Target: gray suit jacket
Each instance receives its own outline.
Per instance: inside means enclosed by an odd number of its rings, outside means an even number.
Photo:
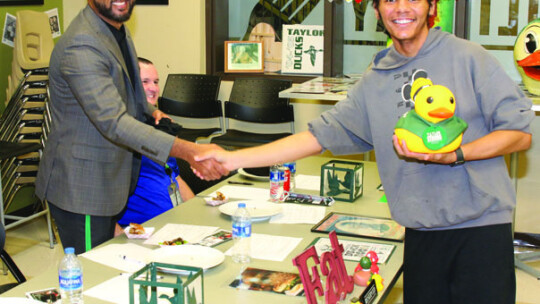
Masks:
[[[50,82],[52,126],[40,164],[36,185],[36,193],[41,200],[46,199],[62,209],[75,213],[105,216],[115,215],[121,211],[127,202],[131,177],[138,175],[139,163],[133,157],[134,150],[158,162],[165,163],[175,138],[137,120],[142,118],[144,112],[150,114],[154,109],[148,108],[138,69],[137,56],[129,33],[126,28],[128,44],[136,77],[133,88],[121,51],[115,38],[102,20],[87,6],[72,22],[55,47],[51,56],[49,76]]]

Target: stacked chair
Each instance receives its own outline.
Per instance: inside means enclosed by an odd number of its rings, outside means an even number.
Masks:
[[[26,212],[22,215],[6,214],[20,191],[27,187],[34,187],[42,149],[45,145],[50,128],[51,119],[48,104],[49,97],[48,90],[48,69],[50,56],[54,47],[47,14],[33,11],[18,11],[17,16],[15,43],[13,53],[12,72],[9,78],[7,101],[5,110],[0,117],[0,171],[1,175],[0,220],[7,230],[40,216],[45,216],[47,220],[50,244],[51,249],[54,245],[54,236],[52,232],[51,220],[47,204],[37,201],[30,212]],[[4,222],[9,219],[8,225]]]
[[[13,96],[26,74],[31,72],[26,81],[28,85],[24,94],[28,96],[40,94],[45,94],[45,85],[48,79],[48,65],[51,53],[54,46],[47,15],[45,13],[27,10],[17,11],[16,18],[16,34],[15,38],[11,74],[8,78],[7,98],[9,103],[10,96]],[[48,24],[44,28],[44,22]]]

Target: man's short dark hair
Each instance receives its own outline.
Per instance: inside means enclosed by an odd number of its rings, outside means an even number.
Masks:
[[[138,62],[143,64],[152,65],[153,65],[153,62],[147,59],[142,57],[138,57]]]

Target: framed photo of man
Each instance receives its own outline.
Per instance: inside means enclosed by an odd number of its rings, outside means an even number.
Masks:
[[[263,41],[225,41],[225,73],[264,73],[264,62]]]

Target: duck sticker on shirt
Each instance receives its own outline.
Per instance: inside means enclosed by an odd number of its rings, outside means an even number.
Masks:
[[[395,133],[400,142],[404,139],[410,151],[420,153],[447,153],[456,150],[461,144],[463,132],[467,129],[467,124],[464,120],[454,115],[456,106],[454,94],[447,87],[440,85],[434,85],[430,79],[426,78],[425,73],[415,73],[412,78],[412,84],[407,82],[401,91],[405,100],[412,100],[415,108],[407,112],[399,119],[395,127]]]

